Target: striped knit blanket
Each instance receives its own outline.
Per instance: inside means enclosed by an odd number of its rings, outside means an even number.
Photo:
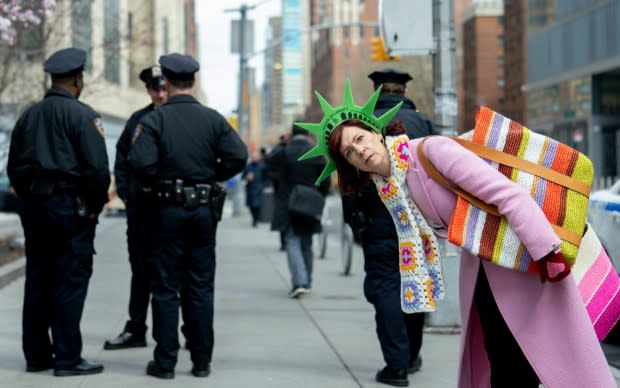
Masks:
[[[587,157],[575,150],[546,136],[533,132],[527,128],[485,107],[481,107],[477,114],[475,127],[471,141],[529,161],[558,172],[591,186],[594,173],[592,163]],[[449,241],[465,249],[475,255],[505,267],[524,272],[537,272],[533,260],[505,218],[486,213],[459,197],[449,227]],[[526,172],[494,162],[487,161],[495,168],[525,189],[539,205],[551,224],[560,226],[581,236],[584,234],[588,202],[588,197],[580,193],[567,189],[560,185]],[[562,253],[570,264],[574,264],[578,249],[577,245],[563,240],[561,247]]]

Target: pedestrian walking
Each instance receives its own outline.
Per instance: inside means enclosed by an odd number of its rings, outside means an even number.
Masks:
[[[191,56],[175,54],[160,56],[159,62],[164,76],[169,97],[161,107],[143,117],[136,129],[128,159],[140,184],[145,187],[151,187],[157,199],[152,209],[151,283],[153,324],[153,337],[157,343],[154,352],[154,359],[148,363],[146,373],[155,377],[169,379],[174,377],[179,346],[178,335],[179,308],[183,302],[185,309],[185,333],[190,344],[189,348],[193,365],[191,372],[196,378],[209,376],[214,343],[213,320],[213,300],[215,272],[215,239],[217,224],[221,216],[225,192],[216,182],[229,179],[243,170],[248,156],[246,147],[236,132],[218,112],[202,105],[191,95],[199,65]]]
[[[111,182],[101,117],[91,107],[77,100],[84,87],[83,72],[86,60],[86,51],[74,48],[67,48],[54,53],[45,61],[44,70],[51,75],[52,85],[42,100],[26,110],[16,122],[12,135],[7,170],[12,185],[24,204],[19,213],[24,230],[26,254],[26,275],[23,311],[23,349],[27,364],[26,371],[33,372],[42,371],[53,367],[55,376],[87,375],[103,372],[103,365],[88,362],[81,357],[82,343],[80,324],[93,263],[95,229],[98,216],[108,199],[107,191]]]
[[[122,332],[117,336],[105,342],[104,349],[113,350],[147,346],[146,337],[147,326],[146,322],[148,307],[150,299],[150,289],[148,271],[148,249],[152,243],[147,229],[151,224],[150,216],[153,198],[137,182],[130,168],[127,158],[136,129],[141,119],[147,114],[155,110],[165,103],[168,96],[165,88],[163,75],[159,66],[151,66],[142,70],[139,75],[140,80],[144,82],[151,101],[147,106],[133,113],[127,122],[123,131],[116,145],[116,156],[114,168],[116,192],[125,205],[127,220],[127,241],[131,274],[129,306],[129,319],[126,323]]]
[[[285,194],[281,189],[281,182],[284,177],[282,166],[276,164],[272,164],[269,155],[275,155],[284,152],[283,150],[290,141],[291,133],[287,132],[279,137],[279,141],[264,159],[265,170],[264,171],[266,176],[271,180],[274,191],[274,204],[272,212],[271,223],[270,227],[272,231],[278,231],[280,244],[280,251],[286,251],[286,240],[285,231],[281,224],[286,223],[286,212],[287,206]]]
[[[364,268],[366,275],[364,282],[364,295],[375,310],[376,330],[386,366],[376,373],[376,381],[395,386],[408,386],[408,374],[414,373],[422,367],[421,351],[425,313],[406,314],[401,311],[400,294],[401,282],[399,268],[399,259],[398,238],[391,215],[382,203],[372,182],[368,182],[364,187],[352,195],[342,195],[344,219],[361,239],[361,243],[364,255]],[[380,116],[398,104],[402,104],[392,121],[401,121],[410,139],[438,134],[431,122],[418,112],[415,103],[405,96],[407,89],[406,84],[413,79],[408,73],[393,69],[384,69],[372,72],[369,77],[373,82],[374,90],[381,89],[374,112],[375,116]]]
[[[464,250],[460,262],[460,297],[463,328],[458,387],[538,387],[540,383],[549,388],[594,386],[604,388],[616,386],[568,265],[560,251],[560,240],[540,208],[528,193],[477,156],[448,137],[435,136],[427,140],[423,149],[428,159],[449,182],[485,202],[498,207],[533,259],[540,276],[508,269],[482,259]],[[445,236],[458,200],[455,194],[430,178],[421,165],[417,150],[421,140],[408,140],[400,123],[389,124],[399,106],[378,117],[372,113],[379,91],[363,106],[355,106],[348,81],[343,105],[332,108],[327,101],[323,103],[325,118],[318,124],[297,124],[316,133],[320,143],[306,156],[327,155],[331,162],[317,182],[337,168],[341,192],[348,193],[357,191],[369,180],[373,181],[384,205],[389,210],[398,231],[401,273],[401,307],[408,312],[433,311],[437,300],[445,294],[437,236]]]
[[[264,174],[264,164],[258,150],[251,153],[251,159],[241,177],[246,181],[246,205],[249,209],[252,217],[252,226],[257,227],[259,221],[260,215],[264,200],[264,194],[263,192],[266,184]]]
[[[311,291],[313,267],[312,235],[321,231],[320,216],[320,210],[313,219],[296,213],[290,209],[290,197],[295,186],[299,185],[310,188],[325,197],[329,189],[329,182],[325,181],[319,188],[314,188],[314,176],[324,168],[326,162],[320,158],[301,162],[297,162],[298,158],[312,148],[312,144],[309,139],[307,131],[293,125],[292,136],[288,145],[272,150],[267,159],[270,166],[280,166],[278,174],[281,178],[279,182],[280,201],[285,204],[281,210],[281,217],[274,221],[274,229],[285,232],[286,250],[292,286],[288,296],[292,298],[296,298]]]

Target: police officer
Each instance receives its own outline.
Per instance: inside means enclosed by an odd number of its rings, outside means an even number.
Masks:
[[[392,218],[378,196],[372,181],[362,192],[343,197],[343,209],[345,220],[353,228],[355,235],[360,237],[364,255],[364,267],[366,274],[364,285],[364,292],[367,299],[375,307],[376,329],[386,366],[376,374],[376,381],[397,386],[408,386],[408,373],[415,373],[422,366],[422,360],[419,354],[422,343],[422,333],[424,322],[424,313],[404,314],[401,309],[400,300],[400,284],[398,240]],[[415,138],[437,133],[431,122],[418,112],[414,103],[405,96],[407,82],[413,78],[407,73],[392,69],[384,69],[372,73],[368,76],[374,83],[374,88],[382,87],[381,94],[375,108],[375,115],[381,115],[402,101],[403,105],[394,119],[403,122],[409,138]]]
[[[223,203],[220,189],[216,182],[226,180],[244,170],[248,155],[246,147],[238,135],[219,113],[198,103],[191,95],[199,65],[191,56],[171,54],[159,57],[169,96],[168,101],[158,109],[144,116],[137,128],[129,155],[129,161],[142,185],[152,187],[158,200],[153,208],[152,271],[153,336],[157,344],[154,351],[154,360],[148,363],[146,373],[159,378],[173,378],[179,346],[178,337],[178,313],[182,297],[186,308],[185,332],[191,345],[192,374],[197,377],[209,376],[213,347],[213,295],[215,271],[215,237],[217,224]],[[179,297],[182,288],[185,293]]]
[[[147,248],[150,244],[147,228],[150,224],[149,220],[150,208],[149,197],[138,185],[131,172],[127,157],[137,125],[143,116],[159,107],[166,102],[167,98],[163,75],[159,66],[152,66],[142,70],[139,77],[145,84],[147,92],[151,99],[151,103],[145,107],[133,113],[127,122],[125,128],[116,145],[116,158],[114,167],[116,190],[118,195],[125,204],[127,216],[127,241],[132,274],[129,304],[129,318],[121,334],[105,342],[104,349],[111,350],[147,346],[146,339],[146,320],[150,294],[149,279],[147,269]]]
[[[42,371],[53,367],[55,376],[85,375],[103,372],[103,365],[90,363],[81,358],[82,344],[80,322],[92,269],[95,230],[98,215],[108,200],[107,191],[111,183],[101,118],[91,107],[77,100],[84,86],[83,74],[86,52],[72,47],[56,52],[48,58],[43,69],[51,75],[52,83],[43,100],[26,110],[16,123],[12,135],[7,170],[12,185],[23,200],[20,216],[26,240],[26,275],[23,314],[23,349],[27,364],[26,370],[30,372]],[[51,328],[52,340],[47,334]]]

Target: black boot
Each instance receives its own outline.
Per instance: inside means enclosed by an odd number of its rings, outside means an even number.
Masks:
[[[147,365],[146,372],[148,375],[156,377],[162,379],[172,379],[175,377],[174,370],[169,370],[161,368],[156,361],[152,360]]]
[[[407,368],[397,369],[387,366],[378,372],[376,376],[376,381],[382,383],[394,386],[401,387],[408,387],[409,383],[407,375]]]
[[[412,374],[417,372],[421,369],[422,363],[422,358],[419,354],[415,359],[416,360],[412,361],[407,370],[408,375],[409,374]]]
[[[113,339],[111,339],[106,341],[104,345],[104,350],[113,350],[130,348],[141,347],[146,347],[147,345],[145,335],[141,336],[125,331]]]

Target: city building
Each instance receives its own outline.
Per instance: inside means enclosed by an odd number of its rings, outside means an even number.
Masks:
[[[58,49],[72,46],[85,49],[88,55],[84,79],[86,86],[80,99],[94,108],[102,117],[111,168],[115,157],[115,145],[126,121],[134,111],[147,105],[150,101],[143,84],[138,77],[140,70],[148,66],[157,64],[160,55],[173,52],[185,53],[193,51],[197,58],[196,27],[194,23],[193,0],[145,0],[141,1],[117,0],[57,0],[51,17],[39,25],[19,32],[13,55],[4,58],[3,73],[14,76],[0,85],[0,127],[7,126],[12,128],[14,122],[27,105],[41,99],[49,85],[49,77],[42,70],[44,59]],[[198,97],[203,94],[197,90]]]
[[[331,1],[319,0],[312,0],[310,4],[312,32],[311,57],[312,81],[311,90],[316,90],[329,101],[336,105],[341,103],[346,79],[350,80],[356,102],[363,103],[373,92],[372,83],[367,77],[372,71],[389,67],[409,72],[415,80],[408,82],[408,96],[416,103],[418,110],[433,119],[433,102],[432,59],[430,55],[422,56],[402,56],[400,61],[375,62],[371,60],[371,39],[380,35],[378,23],[378,0],[335,0]],[[314,97],[306,110],[304,120],[317,121],[322,117],[322,110]],[[415,33],[414,26],[411,33]]]
[[[546,133],[562,142],[574,147],[585,153],[593,161],[596,175],[600,177],[620,176],[620,0],[564,0],[560,1],[542,0],[529,0],[527,8],[527,82],[523,89],[527,91],[528,127]]]
[[[264,79],[262,87],[261,110],[261,144],[276,144],[279,135],[285,130],[282,121],[282,53],[280,41],[282,36],[281,16],[274,16],[269,19],[266,41],[267,50],[265,51],[264,62]]]
[[[506,116],[523,124],[527,124],[527,103],[526,94],[521,88],[527,83],[526,50],[526,0],[504,0],[504,55],[503,59],[504,65],[505,84],[504,91],[504,104],[502,113]]]
[[[504,75],[504,32],[503,0],[474,0],[466,10],[463,19],[463,118],[461,129],[466,130],[473,129],[475,125],[475,115],[481,105],[503,113],[505,80]]]

